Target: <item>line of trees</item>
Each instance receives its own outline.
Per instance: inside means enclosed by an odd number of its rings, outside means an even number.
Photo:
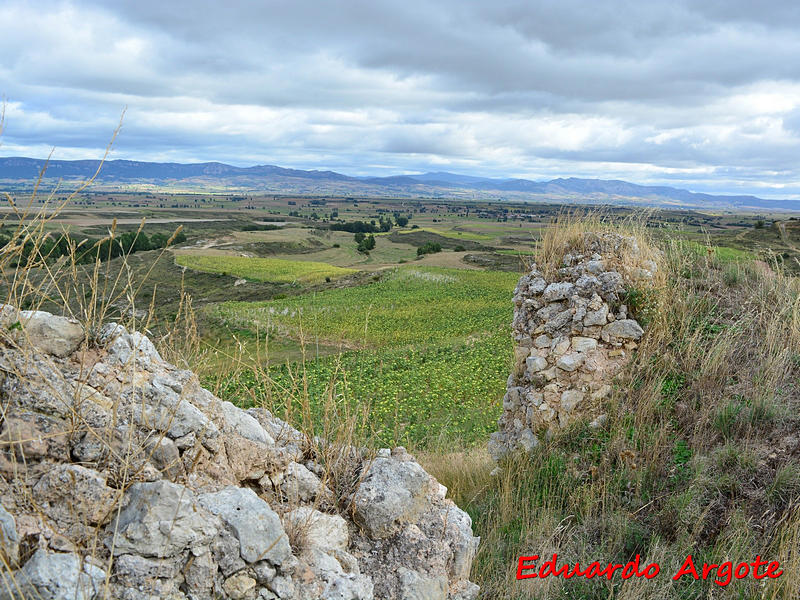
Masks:
[[[36,250],[40,256],[50,259],[55,259],[75,253],[76,262],[83,264],[94,262],[98,258],[102,261],[137,252],[165,248],[171,236],[158,232],[150,236],[143,232],[130,231],[123,233],[112,239],[108,238],[101,240],[66,234],[48,236],[39,243],[37,248],[33,241],[25,242],[21,252],[22,258],[27,258]],[[11,242],[11,235],[0,230],[0,248]],[[178,232],[171,243],[176,244],[186,242],[186,235],[182,232]]]
[[[329,228],[335,231],[343,231],[351,233],[359,233],[366,234],[384,232],[390,231],[392,227],[392,223],[390,219],[384,220],[382,217],[377,225],[374,220],[369,222],[361,221],[356,221],[340,223],[332,223]]]

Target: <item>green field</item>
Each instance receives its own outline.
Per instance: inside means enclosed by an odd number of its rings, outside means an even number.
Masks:
[[[296,338],[302,329],[307,335],[331,342],[343,341],[366,346],[438,343],[496,330],[511,322],[511,295],[518,278],[515,273],[409,266],[392,269],[380,281],[364,286],[331,290],[282,300],[250,303],[228,302],[209,308],[209,316],[234,329],[277,330]]]
[[[411,448],[430,447],[462,447],[483,443],[496,426],[511,360],[510,332],[507,327],[498,333],[462,343],[434,345],[420,348],[409,347],[348,351],[338,355],[306,360],[304,364],[276,365],[270,369],[271,383],[254,375],[254,370],[245,370],[235,377],[223,376],[207,378],[207,382],[224,398],[245,405],[249,403],[263,403],[284,416],[292,402],[297,415],[298,383],[306,385],[311,404],[311,422],[321,425],[326,418],[323,398],[328,395],[329,385],[333,382],[333,394],[340,414],[366,408],[370,432],[382,446],[404,445]]]
[[[299,337],[302,330],[307,344],[340,342],[349,349],[339,355],[307,360],[304,365],[277,365],[270,370],[275,386],[255,380],[251,370],[224,382],[220,393],[235,400],[245,388],[254,401],[268,401],[273,408],[285,412],[293,395],[292,379],[304,374],[313,411],[322,410],[315,400],[323,397],[330,382],[335,380],[335,397],[352,407],[367,406],[371,429],[383,444],[422,446],[438,443],[474,444],[483,440],[495,428],[511,358],[510,324],[512,313],[511,297],[518,275],[511,273],[406,266],[387,273],[381,281],[358,287],[336,289],[287,299],[255,303],[233,302],[208,307],[207,317],[235,331],[272,331],[273,335]]]
[[[354,270],[333,266],[326,263],[307,261],[300,261],[266,258],[256,258],[229,256],[212,256],[183,254],[176,257],[177,264],[198,271],[229,275],[255,281],[261,281],[287,283],[318,283],[324,281],[328,278],[338,278],[355,272]]]
[[[405,234],[421,232],[427,232],[436,234],[445,237],[453,239],[458,239],[474,241],[489,241],[493,240],[495,236],[487,234],[478,233],[469,231],[452,230],[445,230],[433,227],[421,227],[414,229],[405,229],[395,230],[400,234]]]

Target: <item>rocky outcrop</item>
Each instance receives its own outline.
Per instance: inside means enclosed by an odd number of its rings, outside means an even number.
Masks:
[[[530,272],[521,278],[514,292],[514,315],[513,326],[515,366],[509,377],[498,429],[490,438],[489,453],[497,460],[514,450],[533,451],[543,435],[550,435],[579,418],[593,417],[592,426],[600,426],[605,420],[602,401],[610,394],[612,379],[628,359],[644,332],[640,324],[629,315],[624,299],[626,288],[643,289],[651,285],[658,264],[646,258],[634,238],[616,234],[586,233],[576,249],[566,250],[561,265],[552,276],[547,277],[533,264]]]
[[[336,496],[331,488],[325,466],[308,438],[264,409],[241,409],[203,389],[195,375],[166,363],[147,337],[110,323],[88,339],[78,323],[45,312],[27,313],[0,306],[0,392],[4,414],[0,434],[0,553],[12,570],[4,569],[0,597],[93,598],[198,600],[216,598],[239,600],[306,599],[351,600],[419,598],[449,600],[476,598],[478,587],[469,582],[469,571],[477,546],[469,517],[445,497],[446,490],[402,448],[380,450],[374,457],[364,449],[341,448],[358,483]]]

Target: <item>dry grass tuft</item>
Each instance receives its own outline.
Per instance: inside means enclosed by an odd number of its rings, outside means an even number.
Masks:
[[[605,598],[681,599],[686,598],[792,598],[798,588],[798,522],[795,508],[800,500],[800,452],[796,432],[800,422],[800,282],[781,270],[721,260],[717,251],[699,251],[696,245],[662,235],[658,242],[632,219],[617,225],[598,213],[563,216],[543,235],[536,261],[540,269],[554,274],[565,251],[581,252],[589,232],[629,234],[640,250],[627,260],[651,259],[658,263],[660,274],[651,290],[635,290],[639,318],[644,317],[647,332],[627,369],[618,377],[606,409],[610,419],[597,431],[580,422],[554,439],[543,443],[534,454],[509,460],[500,476],[490,477],[485,462],[457,455],[451,465],[439,456],[425,457],[426,466],[447,486],[456,502],[473,516],[475,533],[482,538],[472,577],[482,585],[482,598],[565,598],[585,600]],[[651,581],[516,580],[514,570],[518,556],[536,554],[547,557],[555,551],[564,562],[626,562],[638,553],[646,561],[659,561],[664,574]],[[709,582],[672,582],[666,573],[675,571],[690,552],[702,561],[753,560],[756,554],[783,562],[789,576],[765,583],[738,579],[724,589]]]

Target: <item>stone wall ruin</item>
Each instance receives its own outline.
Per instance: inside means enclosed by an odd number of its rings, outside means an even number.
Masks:
[[[82,325],[68,318],[0,305],[0,574],[0,600],[15,598],[155,600],[390,600],[395,599],[474,600],[479,588],[468,579],[478,540],[472,533],[470,517],[446,497],[446,490],[402,448],[379,450],[376,455],[352,446],[336,447],[355,476],[354,489],[334,492],[318,443],[262,408],[242,409],[203,388],[195,374],[167,363],[146,336],[110,322],[88,339]]]
[[[658,265],[642,252],[635,238],[613,233],[585,233],[577,249],[565,250],[560,267],[549,278],[533,264],[529,273],[521,277],[514,293],[514,368],[509,377],[498,429],[490,438],[489,451],[496,461],[515,450],[531,451],[538,445],[541,438],[554,433],[579,418],[594,417],[593,426],[600,426],[605,419],[601,403],[610,393],[612,380],[629,358],[644,333],[640,323],[630,315],[624,300],[626,287],[651,285]]]

